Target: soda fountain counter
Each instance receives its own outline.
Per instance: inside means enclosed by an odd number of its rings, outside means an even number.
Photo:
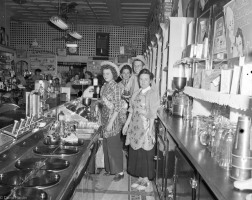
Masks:
[[[233,184],[234,180],[229,177],[230,171],[224,169],[220,167],[215,159],[211,157],[210,153],[205,146],[200,143],[198,136],[194,136],[192,132],[193,131],[188,120],[187,121],[180,117],[172,116],[165,108],[160,108],[158,111],[158,122],[159,126],[156,130],[159,136],[163,134],[168,138],[168,146],[173,143],[175,147],[175,164],[171,164],[167,163],[166,170],[167,171],[174,167],[173,186],[173,199],[180,199],[181,191],[187,192],[191,193],[187,199],[212,199],[235,200],[244,200],[247,194],[252,193],[252,191],[241,191],[234,188]],[[162,199],[169,199],[168,192],[164,189],[162,189],[159,195],[163,197]],[[181,181],[187,172],[188,177],[183,186]],[[186,193],[182,193],[183,197],[185,198]],[[186,186],[191,188],[180,188]]]
[[[76,100],[69,102],[52,109],[45,113],[39,118],[27,118],[1,129],[0,142],[0,199],[32,199],[69,200],[74,192],[75,189],[87,169],[89,161],[94,154],[93,147],[99,136],[100,126],[99,128],[98,123],[83,115],[81,116],[69,108],[76,106]],[[62,110],[67,120],[63,122],[55,119]],[[74,141],[65,139],[71,137],[74,132]],[[54,134],[59,131],[59,138]]]

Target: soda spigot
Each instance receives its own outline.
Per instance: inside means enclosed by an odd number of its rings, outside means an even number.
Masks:
[[[15,135],[15,132],[17,128],[18,122],[17,120],[14,120],[14,123],[13,128],[11,134],[14,135]]]

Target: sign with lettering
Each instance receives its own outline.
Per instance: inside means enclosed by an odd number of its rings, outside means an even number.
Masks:
[[[226,52],[226,42],[225,31],[224,20],[223,16],[219,18],[215,21],[214,30],[214,41],[213,54],[221,53],[222,52]]]
[[[252,1],[250,0],[232,0],[224,6],[225,21],[226,29],[227,56],[228,59],[236,57],[240,57],[245,56],[245,63],[251,62],[252,60]]]
[[[46,74],[50,74],[55,75],[57,74],[57,57],[55,55],[41,54],[33,54],[31,55],[30,56],[30,66],[32,71],[34,71],[38,68],[42,70],[42,73]]]

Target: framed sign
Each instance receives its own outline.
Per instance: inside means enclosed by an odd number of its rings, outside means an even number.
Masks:
[[[214,26],[214,31],[213,48],[213,54],[223,53],[226,52],[226,44],[225,27],[224,18],[223,13],[221,17],[220,15],[215,21]]]
[[[227,57],[229,59],[236,57],[245,57],[245,63],[247,63],[252,62],[252,25],[252,20],[251,22],[252,16],[252,1],[250,0],[239,1],[237,0],[232,0],[224,6],[224,10],[226,30]]]

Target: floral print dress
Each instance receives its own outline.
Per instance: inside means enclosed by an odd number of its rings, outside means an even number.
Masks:
[[[106,138],[117,135],[121,130],[122,126],[119,119],[119,114],[114,121],[111,131],[105,131],[105,128],[108,124],[114,112],[119,112],[121,108],[121,91],[117,83],[113,80],[111,82],[107,83],[104,84],[101,89],[102,108],[101,113],[101,122],[104,127],[104,131],[103,136]]]
[[[149,91],[143,94],[140,91],[134,100],[131,101],[131,106],[133,111],[131,121],[128,128],[127,132],[126,145],[129,145],[135,150],[142,148],[147,151],[152,149],[154,145],[153,140],[155,136],[154,135],[154,131],[150,129],[150,119],[146,117],[147,111],[148,113],[146,102],[146,95]]]

